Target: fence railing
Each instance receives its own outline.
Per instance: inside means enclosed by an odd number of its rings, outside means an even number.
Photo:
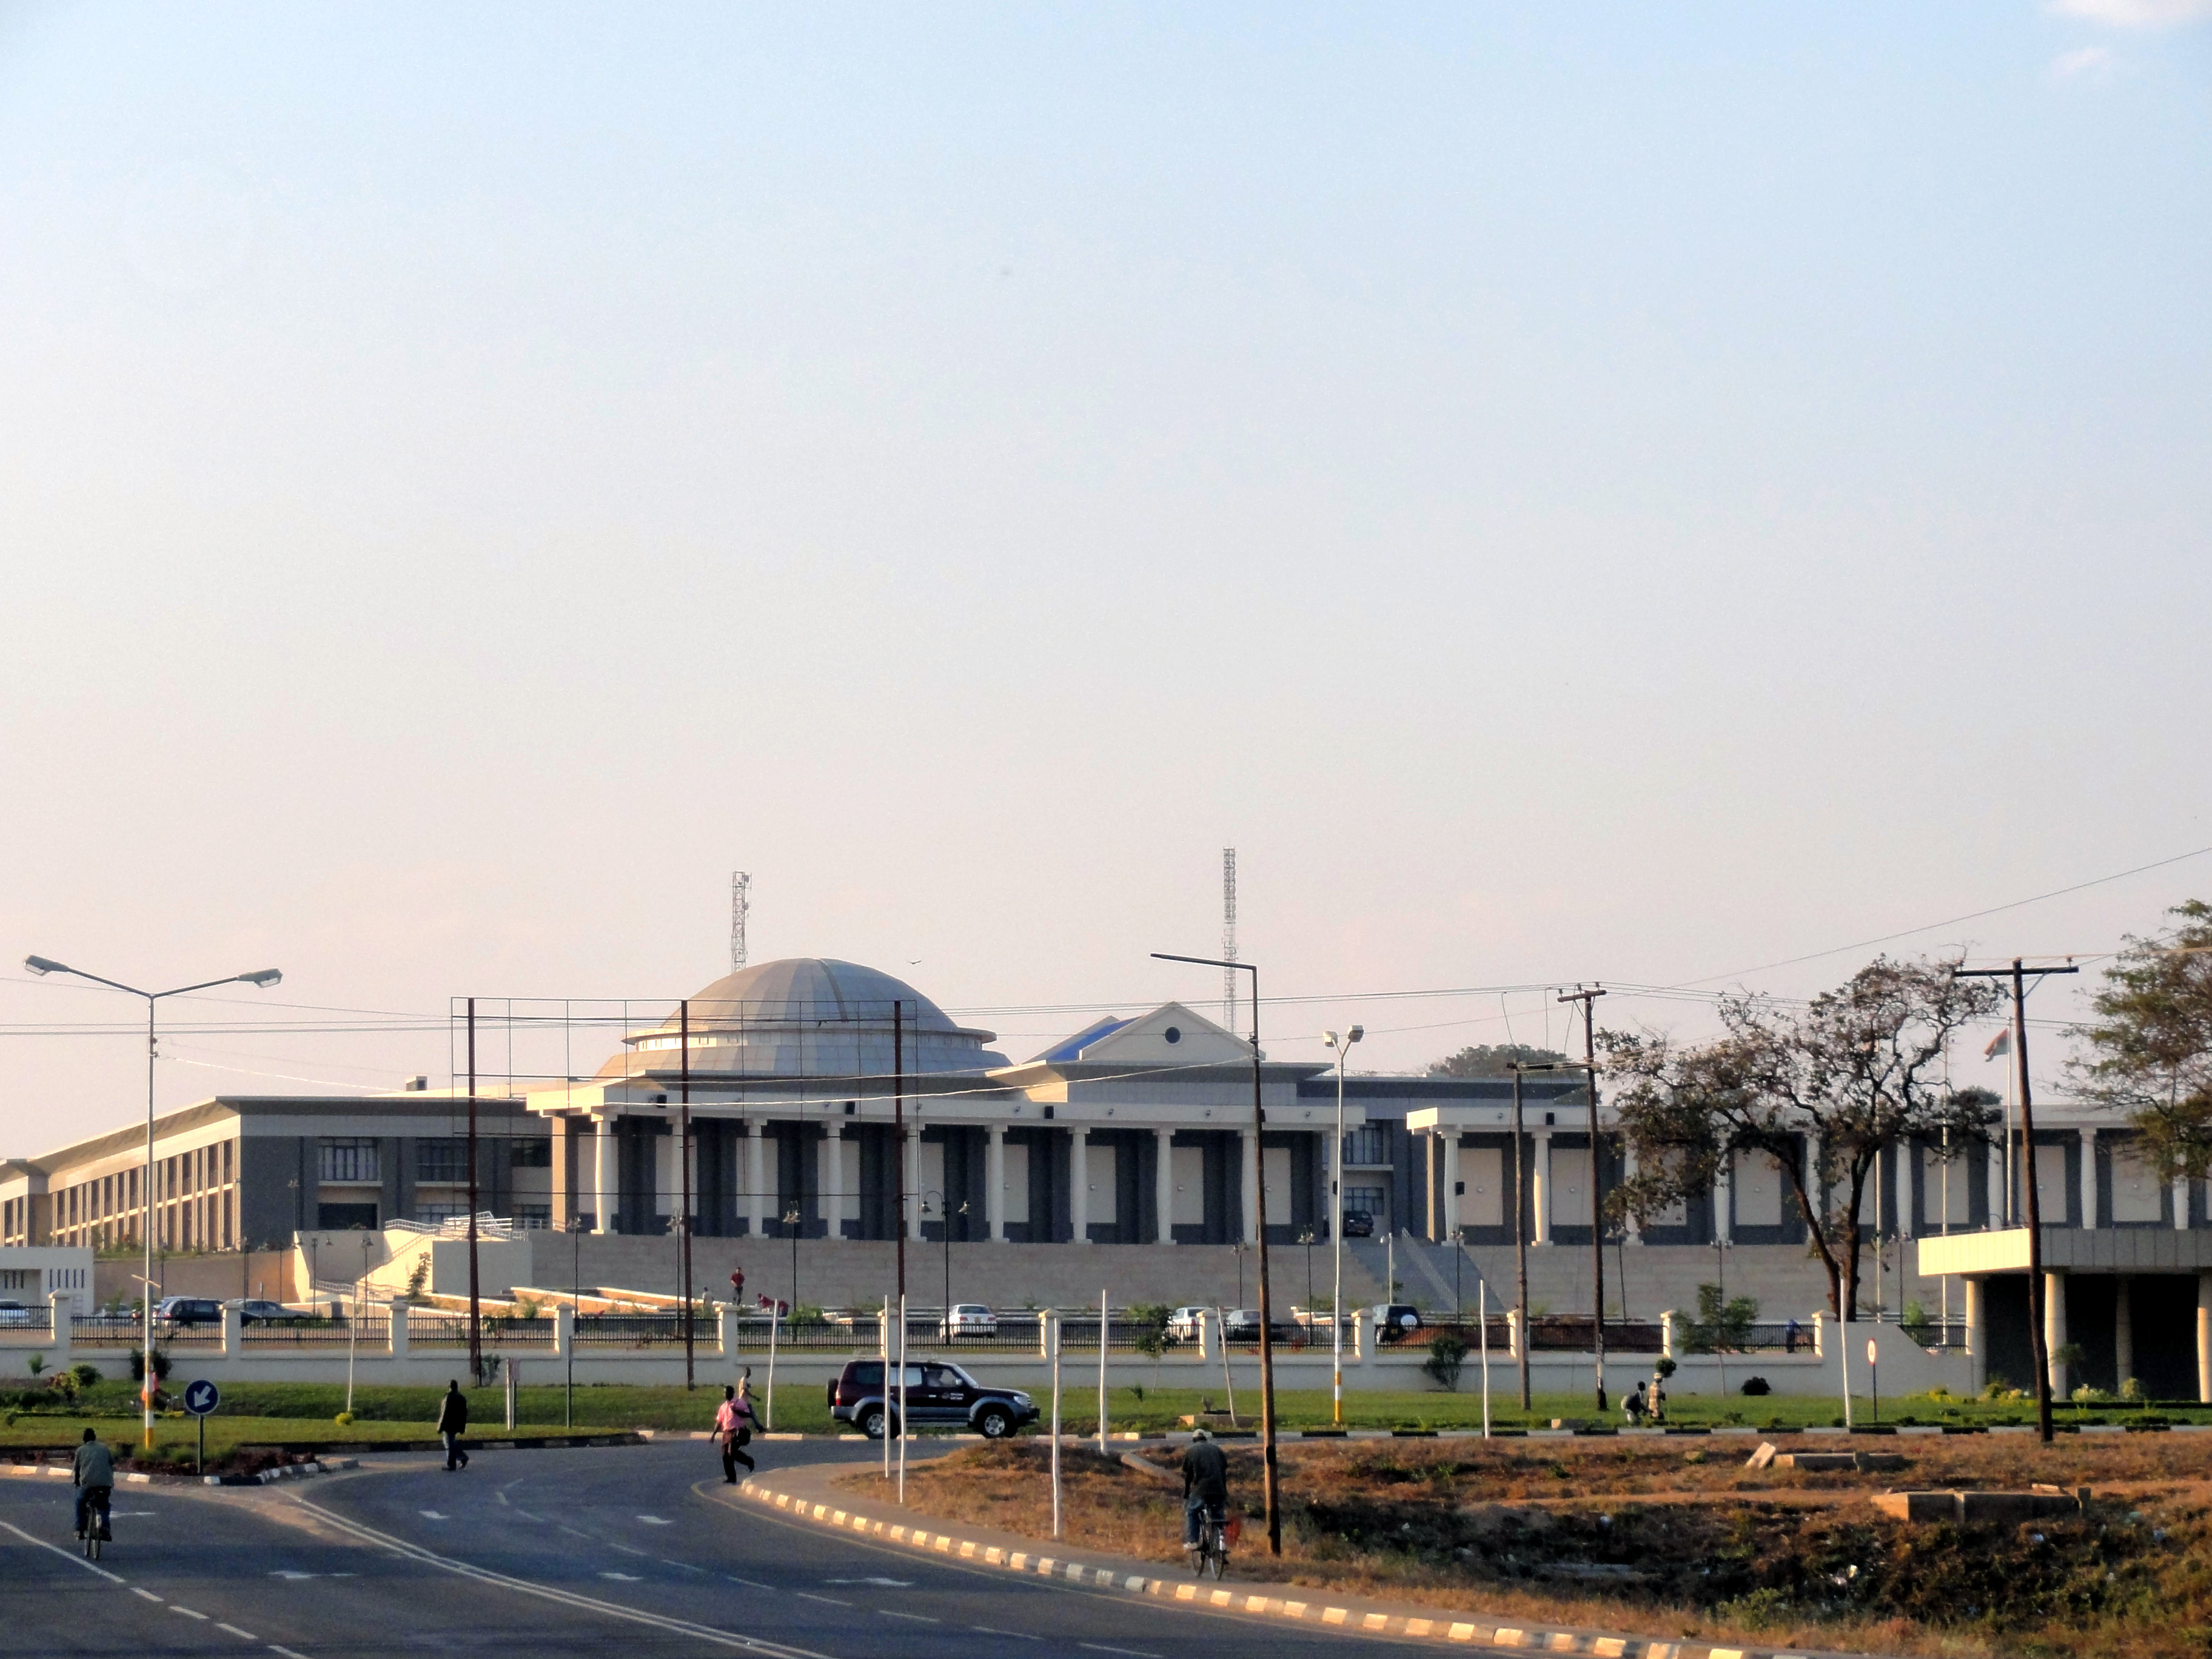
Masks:
[[[386,1348],[390,1341],[390,1317],[381,1310],[336,1318],[317,1316],[255,1321],[244,1325],[240,1333],[241,1345],[249,1347],[296,1347],[343,1348],[354,1346]]]
[[[627,1348],[640,1349],[682,1346],[684,1340],[684,1316],[679,1313],[654,1313],[651,1314],[586,1315],[575,1320],[575,1343],[580,1347]],[[693,1342],[714,1342],[716,1334],[711,1322],[693,1316]]]
[[[1814,1353],[1815,1346],[1814,1328],[1809,1321],[1759,1322],[1740,1326],[1701,1327],[1678,1318],[1674,1331],[1675,1352],[1683,1354],[1741,1353]]]
[[[482,1344],[488,1347],[555,1349],[557,1340],[556,1319],[550,1317],[490,1316],[481,1318]],[[414,1311],[409,1316],[408,1337],[409,1348],[466,1349],[470,1342],[470,1321],[465,1315]],[[578,1321],[580,1342],[586,1340],[581,1334],[587,1320]]]
[[[50,1304],[0,1310],[0,1341],[12,1337],[42,1338],[51,1335],[52,1329],[52,1310]]]
[[[1595,1347],[1593,1323],[1588,1316],[1545,1316],[1530,1320],[1530,1352],[1593,1352]],[[1617,1321],[1607,1318],[1604,1325],[1606,1347],[1609,1352],[1662,1352],[1664,1346],[1663,1325],[1655,1321]]]

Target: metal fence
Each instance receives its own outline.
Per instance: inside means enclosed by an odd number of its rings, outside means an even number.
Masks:
[[[52,1329],[52,1311],[51,1304],[0,1310],[0,1340],[13,1337],[43,1338],[51,1335]]]
[[[1529,1321],[1529,1352],[1595,1352],[1593,1322],[1589,1318],[1571,1316],[1545,1316]],[[1658,1353],[1663,1351],[1663,1328],[1659,1322],[1607,1320],[1604,1328],[1607,1350],[1610,1352],[1638,1352]]]
[[[550,1352],[556,1346],[556,1321],[550,1317],[489,1316],[480,1319],[483,1346],[503,1348],[540,1348]],[[466,1315],[413,1311],[409,1316],[408,1335],[409,1349],[466,1349],[470,1345],[470,1321]],[[582,1334],[587,1320],[578,1320],[579,1342],[590,1340]]]
[[[1735,1353],[1814,1353],[1815,1346],[1814,1330],[1811,1322],[1763,1322],[1733,1327],[1702,1328],[1692,1322],[1678,1319],[1674,1328],[1675,1352],[1685,1354]]]
[[[240,1334],[242,1345],[250,1347],[296,1347],[342,1348],[356,1346],[386,1348],[390,1339],[390,1317],[386,1312],[379,1311],[352,1316],[331,1317],[306,1316],[295,1318],[254,1321],[243,1325]]]
[[[135,1348],[143,1346],[142,1325],[134,1315],[95,1314],[73,1316],[70,1322],[70,1341],[73,1347]]]
[[[605,1347],[641,1349],[682,1346],[684,1340],[684,1316],[679,1313],[584,1315],[575,1320],[575,1343],[580,1347]],[[693,1341],[712,1343],[716,1338],[714,1322],[693,1316]]]

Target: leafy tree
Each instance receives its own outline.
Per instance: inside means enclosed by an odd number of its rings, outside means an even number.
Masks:
[[[1562,1062],[1567,1056],[1556,1051],[1514,1043],[1491,1046],[1484,1045],[1471,1046],[1430,1064],[1426,1072],[1431,1076],[1467,1079],[1508,1077],[1514,1064],[1534,1065]]]
[[[2148,1153],[2166,1180],[2212,1175],[2212,904],[2190,900],[2168,913],[2176,921],[2166,933],[2147,939],[2132,938],[2110,969],[2093,1004],[2097,1018],[2083,1030],[2094,1056],[2078,1070],[2086,1093],[2125,1109]]]
[[[1683,1346],[1687,1352],[1704,1354],[1742,1351],[1747,1346],[1752,1326],[1758,1321],[1759,1304],[1754,1298],[1741,1295],[1723,1302],[1722,1286],[1706,1282],[1697,1286],[1698,1306],[1697,1317],[1686,1322]]]
[[[1649,1219],[1672,1206],[1711,1191],[1729,1158],[1744,1152],[1771,1158],[1792,1191],[1829,1279],[1831,1308],[1847,1320],[1856,1316],[1866,1192],[1881,1149],[1918,1139],[1948,1141],[1955,1157],[1985,1140],[1988,1111],[1981,1097],[1951,1093],[1942,1084],[1942,1055],[1954,1032],[1994,1009],[1998,994],[1989,981],[1956,979],[1942,965],[1879,958],[1800,1011],[1753,995],[1724,998],[1718,1009],[1723,1034],[1704,1044],[1681,1045],[1662,1035],[1602,1034],[1623,1139],[1638,1169],[1608,1195],[1609,1213]]]
[[[1428,1345],[1428,1357],[1420,1368],[1446,1392],[1455,1392],[1468,1350],[1468,1345],[1454,1333],[1445,1332],[1433,1338]]]

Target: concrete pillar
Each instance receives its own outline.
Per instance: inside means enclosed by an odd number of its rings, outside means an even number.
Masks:
[[[389,1317],[389,1348],[392,1358],[396,1361],[405,1360],[410,1354],[410,1304],[398,1301],[391,1305]],[[565,1353],[557,1346],[561,1340],[560,1315],[556,1313],[556,1352]],[[569,1312],[569,1330],[573,1333],[573,1313]]]
[[[902,1162],[908,1238],[910,1243],[922,1240],[921,1158],[922,1128],[917,1122],[907,1125]]]
[[[222,1310],[222,1357],[228,1361],[242,1358],[242,1340],[243,1321],[241,1309],[226,1303]]]
[[[1534,1154],[1530,1164],[1534,1227],[1533,1244],[1543,1246],[1551,1244],[1551,1185],[1550,1170],[1552,1137],[1548,1128],[1534,1131]]]
[[[1159,1127],[1154,1131],[1156,1145],[1156,1185],[1155,1196],[1157,1242],[1164,1244],[1173,1244],[1172,1222],[1174,1187],[1171,1129]]]
[[[2094,1127],[2084,1127],[2078,1130],[2081,1144],[2081,1207],[2084,1229],[2094,1229],[2100,1225],[2097,1199],[2098,1185],[2096,1164],[2097,1131]]]
[[[2197,1369],[2200,1403],[2212,1403],[2212,1273],[2200,1272],[2197,1277],[2197,1297],[2196,1330]]]
[[[1070,1219],[1072,1239],[1078,1243],[1088,1243],[1087,1128],[1080,1126],[1071,1128],[1070,1174]]]
[[[75,1310],[74,1295],[68,1291],[49,1294],[51,1347],[48,1352],[49,1369],[57,1375],[68,1369],[71,1364],[72,1322]],[[226,1310],[227,1316],[234,1315],[236,1310]],[[226,1358],[231,1352],[226,1345]]]
[[[1508,1340],[1507,1358],[1518,1359],[1521,1351],[1523,1322],[1522,1310],[1516,1307],[1507,1311],[1506,1319],[1508,1328]]]
[[[2114,1342],[2116,1391],[2135,1375],[2135,1358],[2132,1327],[2131,1279],[2122,1274],[2115,1279]]]
[[[2190,1227],[2191,1184],[2187,1177],[2177,1177],[2172,1186],[2172,1206],[2173,1213],[2173,1224],[2177,1230],[2186,1231]]]
[[[2066,1399],[2070,1389],[2067,1368],[2057,1359],[2057,1351],[2067,1344],[2066,1276],[2063,1272],[2046,1272],[2045,1278],[2045,1333],[2047,1354],[2051,1357],[2048,1378],[2054,1399]],[[2200,1328],[2203,1323],[2203,1291],[2200,1287]]]
[[[1445,1240],[1457,1244],[1461,1237],[1461,1190],[1460,1132],[1455,1127],[1443,1131],[1443,1198]]]
[[[746,1121],[744,1148],[739,1177],[744,1194],[744,1211],[749,1237],[758,1238],[765,1234],[764,1217],[769,1198],[769,1182],[765,1156],[764,1125],[762,1120],[754,1117]]]
[[[2005,1170],[2006,1152],[2002,1135],[1990,1140],[1985,1173],[1985,1210],[1988,1228],[1994,1231],[2005,1225]]]
[[[1634,1181],[1639,1171],[1639,1163],[1632,1144],[1623,1139],[1623,1170],[1625,1181]],[[1644,1244],[1639,1218],[1632,1212],[1625,1216],[1626,1242],[1632,1246]]]
[[[994,1122],[988,1126],[986,1187],[988,1235],[989,1242],[1005,1243],[1005,1125]]]
[[[1971,1385],[1977,1390],[1985,1384],[1988,1348],[1986,1324],[1985,1281],[1979,1274],[1964,1278],[1964,1315]]]
[[[1732,1243],[1734,1154],[1723,1156],[1712,1194],[1715,1237],[1724,1244]]]
[[[1239,1130],[1240,1150],[1242,1212],[1241,1224],[1242,1237],[1246,1243],[1258,1243],[1259,1172],[1259,1146],[1255,1132],[1250,1129]]]
[[[1662,1310],[1661,1317],[1662,1336],[1662,1356],[1673,1357],[1674,1350],[1674,1315],[1672,1310]]]
[[[733,1304],[723,1304],[718,1310],[718,1340],[720,1355],[725,1362],[732,1361],[740,1351],[741,1339],[740,1310]],[[573,1315],[568,1329],[569,1340],[573,1340]]]
[[[1914,1190],[1916,1172],[1922,1161],[1922,1149],[1907,1140],[1899,1142],[1893,1149],[1891,1161],[1893,1172],[1891,1188],[1893,1202],[1889,1214],[1893,1218],[1893,1234],[1900,1241],[1909,1240],[1914,1234]],[[1900,1248],[1899,1257],[1900,1263],[1909,1259],[1909,1253]],[[1935,1212],[1940,1216],[1940,1207]]]
[[[619,1184],[616,1130],[619,1117],[605,1115],[594,1121],[592,1168],[594,1231],[604,1235],[616,1232],[615,1216],[619,1194]]]

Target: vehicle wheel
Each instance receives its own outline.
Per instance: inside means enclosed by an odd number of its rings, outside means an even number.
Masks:
[[[994,1440],[1007,1437],[1012,1433],[1014,1426],[1011,1414],[1000,1407],[986,1407],[978,1416],[975,1425],[985,1438]]]
[[[882,1407],[869,1407],[863,1410],[858,1419],[858,1425],[866,1437],[871,1440],[880,1440],[884,1437],[886,1413]]]

